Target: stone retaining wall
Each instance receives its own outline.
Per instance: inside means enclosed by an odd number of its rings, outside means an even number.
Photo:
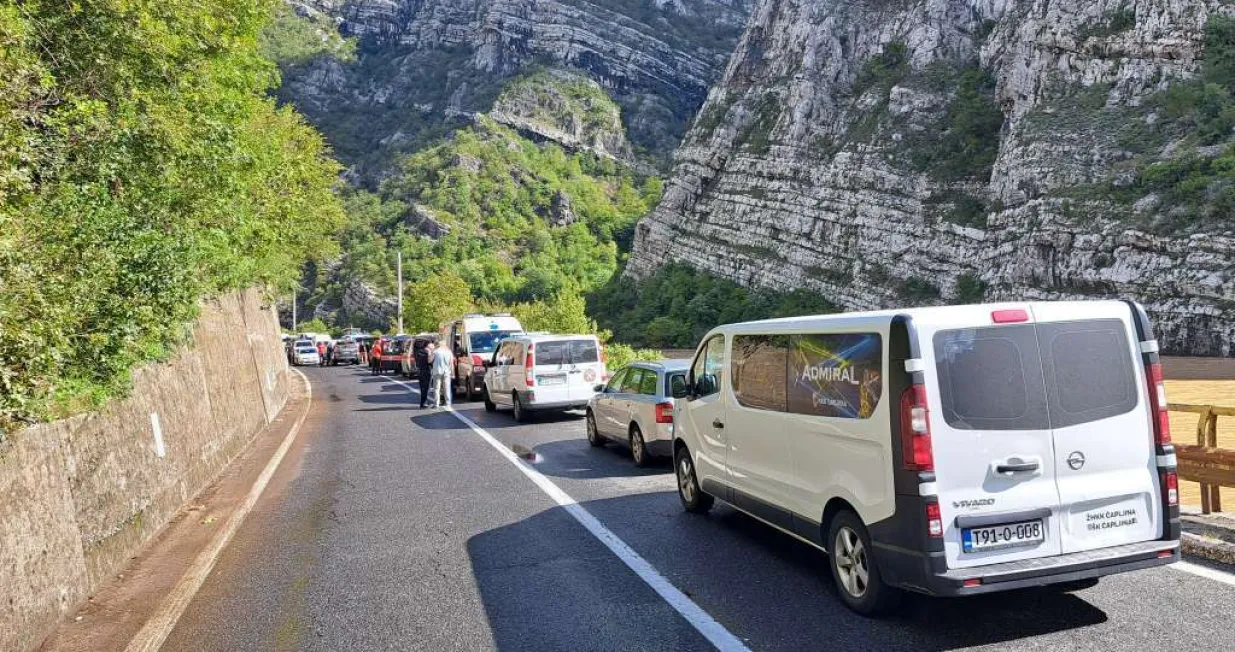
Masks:
[[[170,362],[137,369],[131,397],[110,404],[105,410],[19,431],[0,446],[0,650],[32,650],[58,621],[120,570],[134,553],[164,526],[182,505],[210,483],[280,411],[287,400],[289,379],[275,311],[264,303],[260,292],[251,290],[207,303],[195,328],[192,345]],[[161,432],[161,447],[156,441],[155,422]]]

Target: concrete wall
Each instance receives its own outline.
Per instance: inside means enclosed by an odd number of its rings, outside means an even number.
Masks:
[[[19,431],[0,446],[0,650],[32,650],[59,620],[107,580],[193,496],[202,489],[278,414],[287,400],[289,380],[275,313],[255,290],[206,303],[194,331],[192,345],[170,362],[136,370],[133,394],[102,411]],[[162,432],[163,456],[157,449],[152,415],[156,415]]]

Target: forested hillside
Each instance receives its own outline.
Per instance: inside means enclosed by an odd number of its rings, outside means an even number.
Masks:
[[[277,0],[162,0],[157,3],[95,0],[74,3],[29,1],[0,3],[0,431],[90,406],[125,386],[132,365],[166,356],[183,339],[203,297],[254,285],[290,289],[305,259],[338,251],[332,236],[343,221],[343,209],[333,190],[340,168],[329,156],[322,138],[289,107],[278,108],[267,93],[280,82],[277,67],[259,52],[259,34],[283,4]]]

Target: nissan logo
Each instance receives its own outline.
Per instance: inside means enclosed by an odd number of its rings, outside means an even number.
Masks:
[[[1067,464],[1074,471],[1079,470],[1084,466],[1086,459],[1083,453],[1079,451],[1073,451],[1067,458]]]

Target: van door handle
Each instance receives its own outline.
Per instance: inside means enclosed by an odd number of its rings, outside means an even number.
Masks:
[[[714,419],[712,423],[713,427],[717,429],[723,429],[725,424],[718,419]]]
[[[1039,463],[1035,461],[1029,462],[1007,463],[998,464],[995,468],[995,471],[1000,474],[1004,474],[1025,473],[1037,471],[1040,467]]]

